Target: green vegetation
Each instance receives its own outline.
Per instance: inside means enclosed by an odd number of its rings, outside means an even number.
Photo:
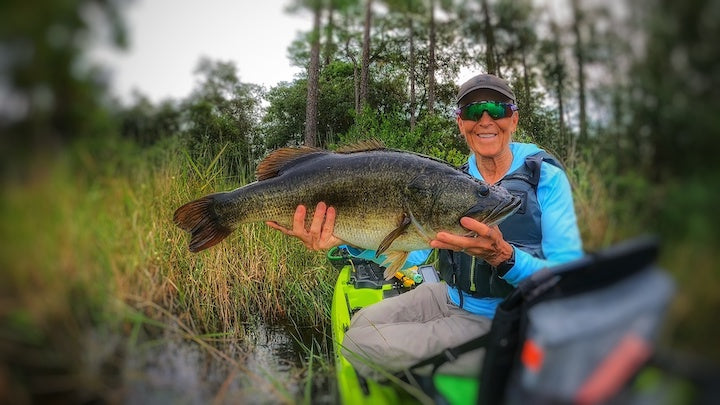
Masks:
[[[84,144],[77,145],[64,159],[53,162],[46,173],[28,183],[5,187],[1,213],[3,242],[0,257],[3,290],[2,337],[6,342],[24,348],[5,359],[21,380],[38,368],[66,368],[69,374],[90,373],[78,378],[117,379],[120,375],[94,375],[82,361],[89,327],[128,337],[127,351],[137,342],[138,333],[146,339],[158,339],[166,330],[203,346],[212,354],[227,342],[245,338],[246,325],[261,321],[270,323],[292,319],[298,326],[315,328],[322,335],[329,318],[329,307],[334,275],[322,254],[309,253],[300,243],[259,224],[241,228],[221,248],[195,255],[188,252],[186,236],[171,224],[172,213],[177,206],[208,191],[232,188],[244,182],[242,178],[224,176],[219,168],[227,162],[220,156],[191,161],[178,141],[143,150],[130,142],[118,141],[106,145],[114,154],[98,156]],[[27,363],[54,352],[61,356],[54,365]],[[99,358],[107,367],[118,368],[118,358]],[[83,388],[84,380],[69,381],[69,389]]]
[[[652,0],[596,7],[596,2],[567,1],[572,17],[559,22],[550,11],[529,1],[481,0],[476,2],[388,1],[375,8],[367,39],[363,34],[366,1],[298,1],[293,4],[321,14],[319,63],[311,63],[311,45],[318,35],[302,36],[288,49],[292,63],[302,67],[317,66],[319,75],[306,74],[268,89],[241,81],[232,62],[201,60],[198,65],[199,86],[184,99],[153,103],[141,94],[129,105],[121,105],[106,91],[100,69],[85,63],[83,41],[93,32],[84,17],[89,6],[111,23],[113,43],[126,44],[121,14],[113,2],[79,0],[47,4],[42,13],[18,0],[0,5],[1,94],[9,107],[0,106],[0,128],[3,144],[0,166],[0,402],[26,403],[58,398],[73,402],[117,399],[136,371],[128,359],[176,338],[228,368],[227,374],[210,383],[209,394],[219,402],[242,387],[266,386],[275,402],[310,401],[331,364],[326,342],[331,289],[336,275],[321,253],[309,253],[301,244],[260,224],[242,227],[225,242],[203,253],[189,254],[186,236],[171,223],[172,212],[181,204],[206,193],[234,188],[250,181],[257,162],[275,147],[306,143],[328,148],[370,137],[381,139],[389,146],[429,154],[460,165],[468,152],[451,114],[460,69],[494,72],[509,79],[517,91],[522,119],[516,140],[537,142],[566,162],[586,250],[591,251],[640,234],[657,233],[664,241],[660,264],[671,272],[679,286],[663,336],[665,345],[720,361],[720,328],[714,318],[720,309],[718,258],[720,173],[717,160],[720,101],[717,4],[707,1],[663,2]],[[304,358],[293,366],[290,383],[263,369],[244,367],[248,342],[259,325],[288,324]],[[317,126],[306,126],[308,104],[317,110]],[[308,328],[315,332],[309,340],[302,336]],[[316,79],[317,93],[306,91]]]

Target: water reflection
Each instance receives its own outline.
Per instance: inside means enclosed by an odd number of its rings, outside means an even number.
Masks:
[[[329,370],[309,370],[308,352],[306,348],[311,347],[314,341],[324,341],[324,337],[317,339],[317,334],[309,330],[302,333],[285,325],[271,326],[259,323],[247,325],[245,334],[248,338],[244,341],[223,341],[213,349],[190,340],[180,338],[171,332],[166,332],[162,338],[139,345],[127,353],[124,370],[124,402],[135,404],[225,404],[248,403],[258,404],[297,403],[310,398],[312,403],[333,403],[329,388]],[[313,377],[311,383],[306,383],[309,376]],[[327,351],[319,354],[327,358]],[[319,350],[315,350],[313,354],[318,355]],[[320,363],[316,358],[315,367]],[[331,361],[326,358],[325,365]]]

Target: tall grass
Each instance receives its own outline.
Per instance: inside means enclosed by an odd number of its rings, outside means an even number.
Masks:
[[[238,324],[258,317],[270,322],[289,317],[304,325],[323,325],[329,318],[328,304],[335,275],[328,268],[324,254],[307,251],[299,242],[261,224],[243,226],[222,243],[199,254],[193,254],[186,251],[189,237],[170,223],[164,228],[167,233],[166,260],[168,267],[167,277],[177,286],[185,286],[182,296],[187,309],[194,317],[209,322],[202,328],[229,330],[235,330]],[[249,175],[229,176],[223,170],[222,157],[219,153],[205,164],[210,156],[191,157],[185,153],[183,161],[169,160],[171,169],[163,177],[173,183],[164,196],[158,196],[164,205],[165,222],[169,221],[175,208],[191,200],[216,191],[230,190],[250,181]],[[203,172],[187,170],[187,167],[204,167],[208,168]],[[212,297],[211,303],[206,302]]]
[[[108,385],[122,385],[122,359],[138,340],[158,339],[171,334],[200,346],[208,354],[242,370],[241,360],[223,355],[222,346],[245,339],[246,326],[259,321],[269,323],[291,319],[298,328],[313,327],[321,332],[328,323],[330,299],[335,275],[322,253],[310,253],[298,242],[260,224],[244,226],[218,246],[195,255],[187,250],[188,237],[172,223],[172,213],[182,204],[207,193],[235,188],[249,180],[247,174],[229,175],[223,169],[224,154],[187,153],[177,140],[145,151],[117,139],[101,148],[84,144],[37,170],[27,181],[4,185],[0,208],[0,269],[0,328],[2,363],[14,386],[8,397],[17,400],[62,396],[73,399],[110,393]],[[48,375],[53,384],[30,382],[37,375]],[[97,347],[97,353],[88,353],[88,347]],[[88,343],[99,338],[103,343]]]

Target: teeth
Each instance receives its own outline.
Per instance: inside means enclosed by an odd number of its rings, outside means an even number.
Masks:
[[[491,138],[497,135],[495,134],[477,134],[478,137],[483,138]]]

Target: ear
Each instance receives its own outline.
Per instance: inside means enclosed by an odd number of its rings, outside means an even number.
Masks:
[[[511,132],[514,132],[516,129],[519,122],[519,112],[517,111],[515,111],[511,117],[511,126],[512,124]]]
[[[462,135],[464,135],[463,124],[463,120],[459,117],[461,116],[456,116],[456,120],[459,130]]]

